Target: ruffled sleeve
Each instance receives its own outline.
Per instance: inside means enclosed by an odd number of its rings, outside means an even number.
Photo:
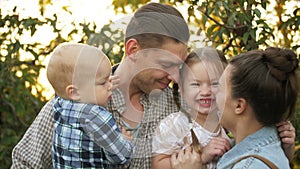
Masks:
[[[188,142],[184,141],[189,139],[185,139],[185,137],[189,134],[192,124],[189,124],[187,117],[182,113],[180,112],[176,112],[178,113],[173,113],[168,116],[160,122],[154,133],[152,143],[152,153],[153,155],[158,154],[165,154],[169,155],[183,148]]]

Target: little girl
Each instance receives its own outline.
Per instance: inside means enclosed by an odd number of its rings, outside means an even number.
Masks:
[[[195,49],[187,58],[180,72],[180,80],[179,84],[183,98],[180,104],[177,105],[182,109],[178,112],[174,113],[163,119],[154,134],[152,144],[152,168],[171,168],[170,160],[171,154],[187,147],[196,141],[192,139],[191,128],[198,139],[196,142],[200,144],[202,150],[201,157],[202,164],[205,164],[204,168],[216,168],[216,160],[227,151],[230,147],[229,140],[223,128],[219,127],[219,121],[215,99],[215,95],[218,87],[218,81],[227,63],[226,58],[215,49],[211,47],[205,47],[203,48]],[[175,91],[178,97],[178,92],[174,86]]]

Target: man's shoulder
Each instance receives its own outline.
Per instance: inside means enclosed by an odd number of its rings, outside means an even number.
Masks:
[[[52,111],[53,107],[55,103],[55,98],[50,99],[45,105],[44,105],[39,113],[43,112],[47,112]]]
[[[30,168],[51,168],[51,147],[53,128],[53,120],[52,111],[55,100],[54,98],[46,103],[40,111],[35,119],[25,133],[23,137],[14,148],[12,154],[12,163],[13,163],[11,168],[26,168],[26,166]]]

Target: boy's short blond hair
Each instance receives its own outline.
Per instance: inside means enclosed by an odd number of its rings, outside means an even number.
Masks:
[[[100,65],[103,58],[107,59],[105,54],[97,47],[91,46],[85,44],[73,43],[64,43],[57,46],[51,55],[51,57],[47,67],[47,76],[48,80],[54,89],[56,94],[61,97],[67,99],[66,90],[65,92],[67,86],[76,83],[74,79],[77,78],[75,74],[85,75],[95,73],[92,69],[95,65]],[[93,80],[86,77],[93,77],[91,76],[84,76],[82,81],[87,80]]]

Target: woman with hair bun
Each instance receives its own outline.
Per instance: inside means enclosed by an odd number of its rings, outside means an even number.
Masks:
[[[289,162],[281,146],[281,142],[275,125],[281,121],[290,119],[294,115],[297,96],[297,79],[296,70],[298,67],[298,60],[296,55],[291,49],[276,48],[272,47],[265,50],[254,50],[237,56],[230,61],[219,81],[220,85],[217,94],[217,105],[222,113],[221,122],[222,126],[232,132],[236,141],[236,145],[226,153],[222,157],[218,162],[217,168],[266,168],[289,168]]]

